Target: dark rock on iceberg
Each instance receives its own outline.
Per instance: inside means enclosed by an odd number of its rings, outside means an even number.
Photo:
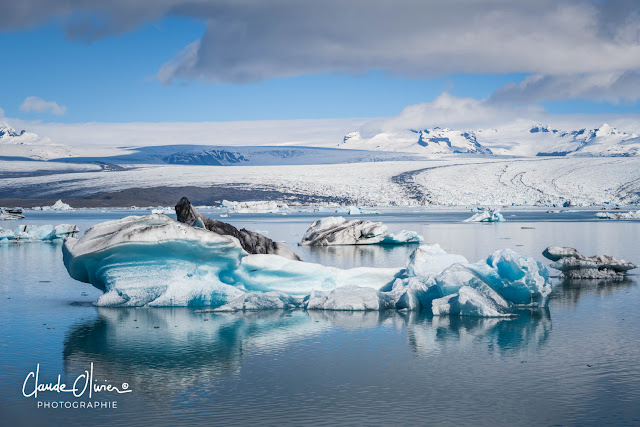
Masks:
[[[283,244],[272,240],[263,235],[243,228],[239,230],[230,224],[224,222],[209,218],[199,213],[186,197],[183,197],[175,207],[178,221],[185,224],[206,229],[221,235],[227,235],[232,236],[238,239],[243,249],[250,254],[275,254],[290,259],[299,261],[302,259]]]

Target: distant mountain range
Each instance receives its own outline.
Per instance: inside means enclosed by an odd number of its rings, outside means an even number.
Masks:
[[[0,122],[0,157],[11,157],[26,158],[40,160],[48,160],[58,158],[66,158],[74,156],[71,148],[67,146],[53,143],[49,137],[42,137],[34,133],[28,132],[24,130],[18,131],[6,124]]]
[[[366,138],[359,132],[348,133],[338,145],[340,149],[324,147],[312,147],[302,141],[299,146],[241,146],[207,145],[166,145],[134,147],[94,147],[91,143],[91,134],[86,135],[87,145],[72,147],[52,142],[50,138],[23,130],[18,131],[6,124],[0,123],[0,157],[9,158],[43,160],[64,159],[74,162],[88,161],[121,164],[146,163],[184,165],[213,165],[217,166],[352,163],[356,162],[406,159],[415,155],[430,157],[465,155],[484,156],[513,156],[524,157],[547,156],[640,156],[640,137],[634,133],[618,130],[606,124],[594,129],[560,130],[547,125],[531,123],[516,123],[499,128],[472,130],[457,130],[445,128],[410,129],[394,132],[382,132]]]
[[[359,132],[353,132],[346,135],[338,147],[352,149],[410,152],[429,156],[459,154],[504,155],[529,157],[536,156],[636,156],[640,154],[640,138],[635,134],[618,130],[606,124],[594,129],[584,129],[564,131],[540,124],[525,127],[514,125],[498,129],[483,129],[472,131],[463,131],[437,127],[420,130],[411,129],[403,131],[379,133],[369,138],[363,138]]]

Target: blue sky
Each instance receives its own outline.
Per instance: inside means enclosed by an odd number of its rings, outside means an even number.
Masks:
[[[391,28],[374,44],[343,34],[344,27],[324,33],[320,21],[316,35],[300,34],[307,44],[301,47],[289,41],[300,28],[283,28],[286,39],[280,39],[279,30],[288,10],[273,16],[273,26],[266,15],[258,25],[245,10],[223,12],[230,22],[241,22],[249,29],[239,33],[219,32],[207,12],[159,12],[160,17],[135,19],[126,29],[118,28],[96,38],[90,33],[73,34],[73,25],[77,20],[73,10],[66,12],[68,19],[52,17],[0,31],[0,45],[5,56],[0,74],[4,83],[0,105],[6,117],[59,122],[206,121],[361,117],[383,117],[395,115],[409,105],[431,101],[443,92],[483,100],[515,81],[516,88],[506,89],[506,99],[543,106],[549,113],[626,113],[640,111],[638,84],[636,78],[607,77],[610,88],[578,86],[565,92],[557,90],[560,76],[569,82],[589,78],[602,75],[625,76],[636,71],[635,65],[624,61],[603,69],[588,58],[576,57],[585,64],[577,70],[566,64],[556,70],[557,57],[541,58],[539,62],[551,64],[540,68],[525,57],[516,59],[518,47],[504,46],[505,54],[496,56],[485,44],[470,50],[444,52],[440,49],[403,53],[404,41],[416,35],[410,33],[395,41],[396,34],[405,30]],[[67,108],[64,114],[20,110],[21,103],[31,95]],[[198,61],[195,65],[182,62],[179,52],[194,41],[199,43]],[[158,78],[159,69],[172,60],[179,64],[169,81]],[[340,48],[335,60],[327,52],[325,40],[337,35],[344,38],[335,43]],[[523,83],[531,75],[543,75],[553,83],[538,87]],[[388,43],[389,58],[381,58],[377,47]],[[632,39],[624,48],[632,53],[639,42]],[[593,40],[585,39],[596,46],[607,41],[595,36]],[[296,54],[296,60],[290,60],[293,54],[279,54],[288,49]],[[558,36],[560,44],[566,42],[563,29]],[[435,35],[424,33],[424,41],[431,40]],[[299,27],[313,29],[315,21]],[[392,55],[396,44],[400,54]],[[410,14],[412,5],[406,5],[406,12]],[[265,69],[254,72],[263,63]],[[502,62],[502,57],[515,59]],[[260,61],[250,62],[256,55]],[[620,88],[623,83],[632,86]],[[225,50],[221,46],[233,45]]]

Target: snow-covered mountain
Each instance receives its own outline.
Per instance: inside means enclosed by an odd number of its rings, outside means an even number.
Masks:
[[[57,158],[61,158],[72,157],[74,154],[71,148],[67,146],[53,143],[49,137],[42,137],[34,133],[24,131],[26,130],[17,131],[6,123],[0,123],[0,156],[7,157],[18,157],[35,159],[40,160],[47,160]]]
[[[473,154],[487,154],[530,157],[537,156],[633,156],[640,155],[640,139],[637,134],[621,131],[604,124],[597,129],[559,130],[548,125],[517,122],[500,128],[465,131],[437,128],[379,133],[370,138],[363,138],[359,132],[348,133],[339,145],[342,148],[411,152],[429,156],[445,155],[462,153]]]
[[[362,137],[359,132],[353,132],[346,135],[340,145],[341,148],[369,150],[413,152],[426,155],[440,155],[465,153],[482,154],[491,154],[491,150],[483,146],[478,142],[474,132],[458,131],[446,128],[435,127],[421,130],[411,130],[389,133],[380,133],[368,139]]]

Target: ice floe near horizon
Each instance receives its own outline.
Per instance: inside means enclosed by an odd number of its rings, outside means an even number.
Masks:
[[[70,204],[65,203],[60,199],[50,206],[37,206],[31,209],[33,210],[54,211],[65,211],[74,210],[74,208],[69,205]]]
[[[637,268],[636,265],[625,260],[606,255],[598,255],[589,257],[582,255],[576,248],[566,247],[550,246],[543,251],[543,256],[555,262],[550,265],[553,268],[561,271],[560,277],[570,279],[622,279],[626,275],[628,271]]]
[[[629,220],[640,219],[640,210],[635,211],[623,212],[598,212],[595,216],[602,219],[621,220]]]
[[[423,237],[415,232],[403,230],[398,233],[389,233],[387,227],[381,222],[374,222],[366,220],[347,220],[342,217],[326,217],[313,222],[304,235],[299,245],[304,246],[360,245],[383,244],[399,244],[420,243],[424,241]]]
[[[63,261],[72,278],[91,284],[104,292],[95,305],[104,306],[217,306],[222,310],[250,310],[303,307],[309,310],[382,310],[386,309],[432,310],[434,314],[446,314],[480,316],[508,316],[516,306],[538,307],[546,305],[551,286],[546,269],[534,259],[522,256],[508,249],[494,252],[486,260],[471,264],[459,255],[448,254],[437,245],[422,245],[412,255],[404,268],[362,268],[344,269],[299,261],[272,254],[249,254],[235,236],[221,234],[180,222],[160,213],[142,217],[132,216],[99,224],[91,228],[81,239],[68,238],[63,247]]]
[[[483,208],[485,209],[478,209],[478,211],[468,219],[464,220],[464,222],[501,222],[505,221],[504,217],[499,211],[499,209]]]
[[[74,237],[79,232],[79,228],[75,225],[69,224],[59,224],[57,225],[42,225],[38,226],[32,225],[21,225],[17,227],[12,231],[0,227],[0,242],[12,242],[35,241],[49,241],[58,240],[70,237]]]

